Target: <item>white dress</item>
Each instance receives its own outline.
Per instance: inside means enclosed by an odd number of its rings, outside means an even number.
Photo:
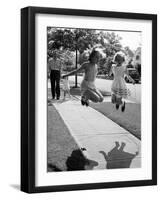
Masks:
[[[130,91],[127,88],[126,83],[124,77],[124,75],[126,70],[126,66],[122,65],[122,66],[113,65],[115,66],[112,66],[112,70],[114,77],[113,84],[112,82],[111,91],[113,95],[114,93],[117,97],[128,98],[126,97],[130,95]]]
[[[63,91],[69,91],[70,89],[70,87],[68,79],[63,79],[63,83],[62,87]]]

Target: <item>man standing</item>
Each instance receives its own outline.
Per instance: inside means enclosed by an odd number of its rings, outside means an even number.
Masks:
[[[48,67],[50,74],[51,90],[52,95],[52,99],[55,99],[55,96],[58,101],[60,97],[60,78],[61,74],[62,62],[60,58],[60,54],[58,52],[54,52],[53,57],[53,58],[48,61]]]

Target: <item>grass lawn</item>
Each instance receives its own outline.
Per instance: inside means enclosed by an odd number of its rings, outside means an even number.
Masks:
[[[47,158],[48,166],[47,170],[48,172],[55,171],[59,171],[52,167],[52,166],[56,166],[59,169],[63,171],[65,171],[67,170],[66,163],[67,158],[70,156],[73,150],[80,149],[71,135],[64,122],[57,111],[56,111],[55,107],[51,105],[51,107],[49,104],[48,109],[48,127],[47,144],[48,142],[47,151]]]
[[[141,139],[141,105],[139,104],[130,103],[126,103],[126,107],[125,112],[121,112],[121,110],[116,110],[114,105],[113,104],[109,102],[98,103],[91,103],[90,101],[90,106],[103,114],[127,130],[138,138]],[[71,88],[71,94],[74,95],[80,95],[80,88]]]
[[[125,112],[121,112],[121,110],[116,110],[114,105],[112,103],[108,102],[104,102],[102,103],[97,104],[95,103],[90,103],[90,106],[103,114],[127,130],[138,138],[141,139],[141,105],[139,104],[130,103],[126,103],[126,107]]]

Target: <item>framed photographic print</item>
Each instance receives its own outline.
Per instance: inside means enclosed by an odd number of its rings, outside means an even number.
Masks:
[[[145,14],[69,9],[34,7],[21,8],[21,190],[30,193],[109,188],[153,185],[157,185],[157,16],[153,14]]]

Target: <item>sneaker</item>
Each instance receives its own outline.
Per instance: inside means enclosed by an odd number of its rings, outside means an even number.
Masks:
[[[61,99],[59,98],[61,97],[57,97],[57,100]]]
[[[126,111],[125,110],[125,100],[121,108],[122,112]]]
[[[118,111],[119,107],[119,104],[116,104],[116,108]]]

